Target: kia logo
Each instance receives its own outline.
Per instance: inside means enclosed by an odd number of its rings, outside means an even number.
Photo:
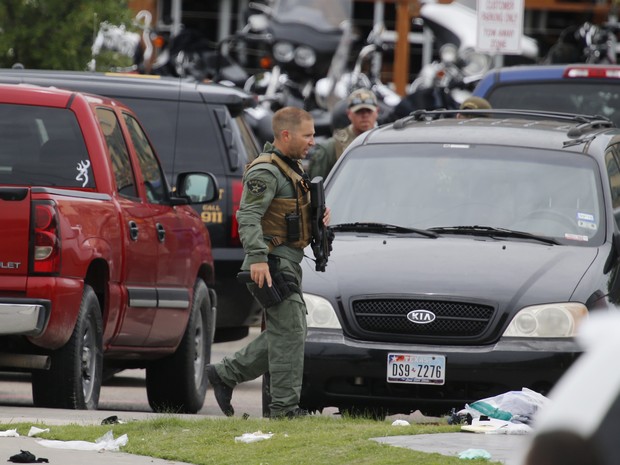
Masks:
[[[432,322],[436,319],[436,315],[432,312],[428,310],[421,309],[417,310],[410,311],[407,315],[407,319],[412,322],[418,324],[427,324]]]

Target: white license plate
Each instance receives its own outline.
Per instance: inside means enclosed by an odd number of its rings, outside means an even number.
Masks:
[[[397,353],[389,353],[387,359],[387,382],[394,383],[425,384],[430,384],[441,385],[445,384],[445,356],[437,355],[428,355]]]

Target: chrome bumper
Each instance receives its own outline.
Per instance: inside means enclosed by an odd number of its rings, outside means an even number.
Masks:
[[[21,301],[18,299],[7,301],[5,298],[0,304],[0,335],[17,335],[36,336],[41,334],[45,328],[49,318],[49,302],[43,302]]]

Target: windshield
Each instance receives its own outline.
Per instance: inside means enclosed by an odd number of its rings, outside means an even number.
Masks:
[[[331,225],[361,222],[384,223],[418,229],[482,226],[526,232],[534,235],[556,239],[563,244],[593,245],[601,243],[604,230],[602,209],[603,203],[597,165],[594,160],[579,154],[507,147],[429,144],[395,144],[384,147],[362,146],[352,150],[333,174],[327,187],[326,200],[331,209]],[[448,233],[463,233],[463,228]]]
[[[572,81],[565,80],[560,82],[556,81],[547,83],[531,82],[520,84],[508,84],[497,87],[490,95],[486,96],[494,108],[507,108],[540,110],[566,112],[591,115],[600,115],[611,119],[616,125],[620,127],[620,85],[613,81],[589,81],[584,80]]]
[[[274,11],[273,15],[278,22],[285,23],[297,23],[310,25],[315,29],[325,31],[339,29],[342,22],[351,17],[352,9],[352,0],[275,0],[273,6]]]

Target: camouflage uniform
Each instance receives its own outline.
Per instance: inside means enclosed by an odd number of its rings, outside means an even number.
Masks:
[[[237,216],[240,237],[246,255],[241,269],[250,270],[250,264],[270,261],[275,264],[276,268],[289,276],[294,277],[300,291],[294,293],[277,305],[265,309],[266,329],[254,340],[230,357],[226,357],[214,367],[223,382],[232,387],[239,383],[254,379],[269,371],[271,380],[270,392],[271,396],[270,412],[272,417],[285,414],[298,407],[302,383],[305,339],[307,330],[306,309],[301,293],[302,274],[300,264],[303,257],[303,248],[291,247],[285,243],[274,247],[270,252],[270,237],[263,235],[261,220],[274,198],[295,198],[296,192],[292,182],[274,163],[260,163],[249,168],[244,175],[244,188]],[[277,152],[270,144],[266,144],[264,152]],[[302,163],[296,161],[300,168]]]
[[[345,128],[336,130],[331,138],[327,139],[324,143],[316,145],[311,154],[310,163],[308,172],[311,179],[317,176],[321,176],[325,179],[338,159],[351,142],[355,139],[356,135],[351,124]]]

